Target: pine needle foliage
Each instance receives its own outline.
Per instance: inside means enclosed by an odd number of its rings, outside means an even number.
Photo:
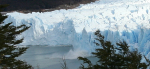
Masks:
[[[18,27],[12,25],[12,23],[6,23],[6,25],[3,21],[8,17],[6,15],[2,15],[1,13],[3,8],[4,8],[8,5],[0,5],[0,69],[31,69],[32,66],[23,61],[15,59],[17,57],[24,53],[25,53],[25,52],[27,49],[27,47],[19,48],[21,47],[16,47],[16,45],[21,43],[23,42],[23,38],[21,39],[16,39],[16,36],[27,30],[30,27],[25,26],[27,25],[23,25],[17,26]]]
[[[98,60],[95,65],[91,63],[92,62],[88,59],[83,57],[78,57],[78,59],[83,61],[83,65],[82,63],[81,66],[78,68],[83,69],[147,69],[150,64],[148,63],[150,63],[149,59],[147,59],[144,55],[144,59],[145,58],[147,62],[141,62],[142,58],[142,53],[141,55],[136,48],[135,51],[130,51],[129,48],[128,44],[124,41],[122,42],[116,43],[116,46],[111,43],[110,41],[106,41],[104,40],[104,36],[100,34],[100,32],[98,29],[95,33],[96,36],[98,36],[94,39],[98,41],[94,43],[98,46],[101,46],[94,51],[96,52],[92,52],[93,55],[98,58]],[[85,67],[84,64],[85,64],[89,65]]]

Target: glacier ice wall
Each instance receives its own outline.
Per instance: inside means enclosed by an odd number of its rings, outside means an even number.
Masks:
[[[34,12],[26,14],[16,12],[8,13],[8,18],[4,21],[5,23],[12,22],[16,26],[23,24],[25,24],[30,27],[28,30],[21,34],[18,38],[23,37],[24,37],[24,42],[20,45],[47,45],[51,46],[66,45],[72,45],[75,47],[73,48],[78,48],[89,51],[90,52],[94,50],[95,46],[93,43],[95,41],[94,39],[95,37],[94,32],[98,29],[100,29],[106,40],[108,40],[114,43],[124,40],[131,46],[130,49],[138,48],[143,54],[150,54],[149,52],[150,46],[150,15],[150,1],[148,0],[134,0],[130,1],[126,0],[100,0],[102,1],[98,1],[88,4],[84,5],[80,5],[80,6],[74,9],[64,10],[65,9],[60,10],[56,10],[51,12],[42,12],[44,13]]]

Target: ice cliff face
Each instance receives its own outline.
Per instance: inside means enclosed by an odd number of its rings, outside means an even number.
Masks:
[[[95,46],[93,43],[95,38],[94,33],[97,29],[100,29],[106,40],[108,40],[114,43],[120,41],[125,40],[131,46],[130,49],[138,48],[144,54],[149,54],[150,48],[150,1],[146,0],[131,0],[133,1],[127,0],[100,0],[102,1],[97,1],[93,3],[82,5],[74,9],[66,10],[63,9],[50,12],[37,13],[33,12],[33,13],[24,14],[16,12],[6,14],[9,16],[5,21],[5,23],[12,22],[13,22],[13,24],[17,26],[22,24],[26,24],[28,26],[32,26],[28,30],[21,34],[18,38],[23,37],[24,37],[24,42],[20,45],[47,45],[51,46],[64,45],[72,45],[75,47],[73,48],[78,48],[83,49],[89,51],[93,51]]]

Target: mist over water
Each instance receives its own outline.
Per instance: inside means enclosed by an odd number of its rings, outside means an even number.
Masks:
[[[36,69],[38,65],[40,69],[62,69],[61,67],[61,63],[63,63],[63,60],[61,59],[66,59],[67,67],[70,69],[75,69],[79,68],[79,67],[82,62],[83,61],[80,61],[76,58],[80,56],[87,57],[93,61],[95,60],[95,61],[97,60],[93,57],[90,57],[87,53],[86,51],[80,50],[74,50],[72,46],[54,46],[56,47],[50,46],[27,46],[29,47],[26,52],[27,53],[25,53],[19,57],[17,58],[23,60],[27,62],[32,65],[35,69]]]

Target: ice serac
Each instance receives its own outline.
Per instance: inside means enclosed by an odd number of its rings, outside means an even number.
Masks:
[[[124,40],[131,46],[130,49],[133,50],[134,48],[138,48],[142,53],[147,55],[148,56],[150,49],[150,1],[148,0],[101,0],[89,4],[81,5],[78,7],[74,9],[64,10],[64,9],[52,11],[53,12],[44,12],[42,13],[34,12],[26,14],[15,12],[6,14],[9,16],[5,21],[5,23],[12,22],[13,22],[13,24],[17,26],[23,24],[27,24],[25,25],[30,26],[30,29],[21,34],[18,38],[22,37],[26,38],[25,39],[21,45],[47,45],[51,46],[64,45],[73,45],[75,49],[79,48],[90,52],[94,50],[95,49],[94,40],[95,37],[94,32],[98,29],[100,29],[102,33],[105,37],[105,40],[108,40],[114,43]]]

